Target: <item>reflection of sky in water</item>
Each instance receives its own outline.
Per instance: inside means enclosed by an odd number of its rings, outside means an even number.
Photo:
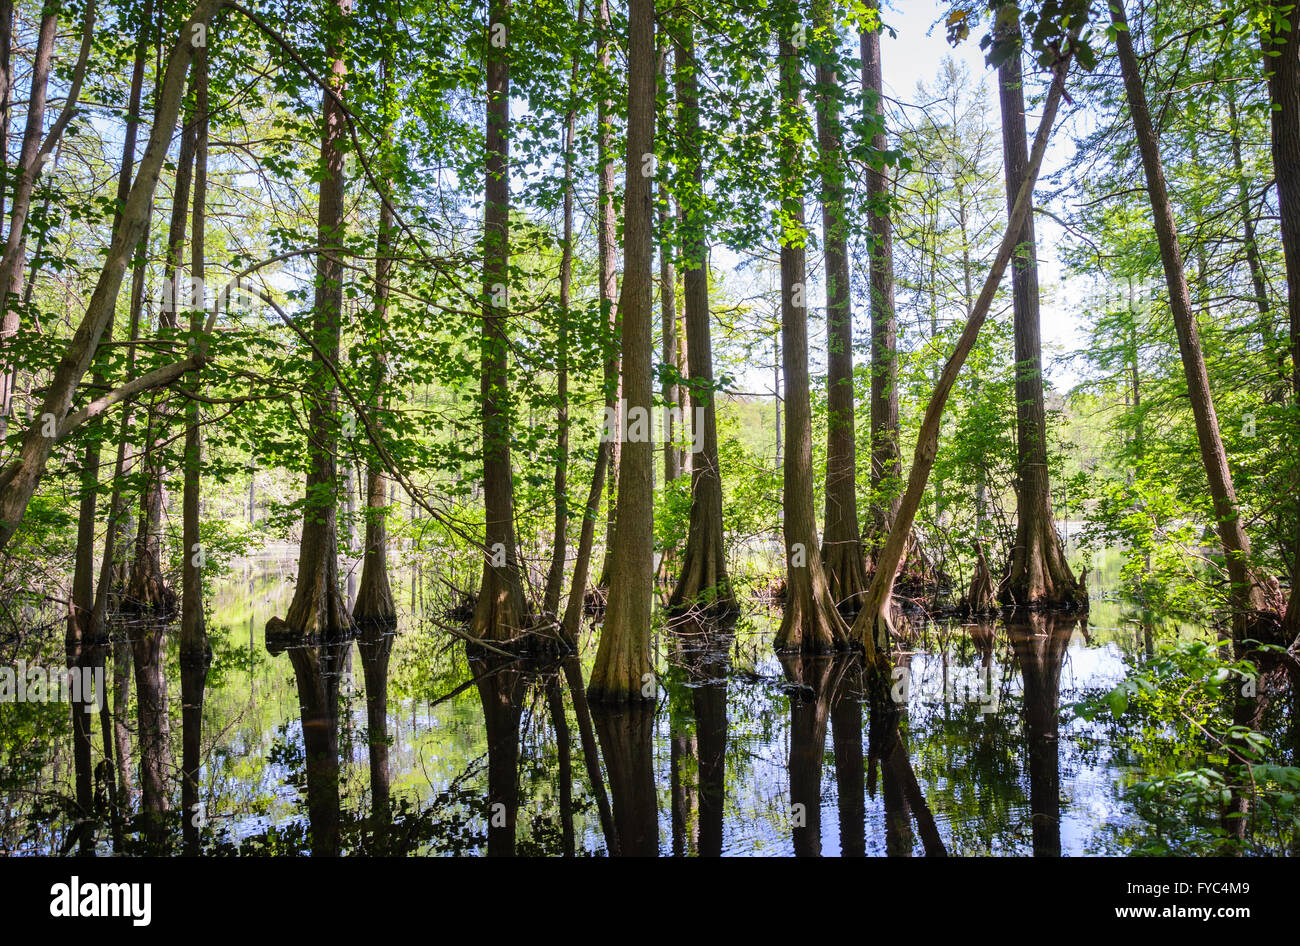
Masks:
[[[1019,659],[1000,621],[988,655],[989,677],[969,627],[959,623],[927,626],[905,644],[912,686],[901,725],[906,757],[949,854],[1032,854],[1028,715]],[[307,823],[302,739],[297,692],[288,659],[269,656],[262,645],[262,624],[286,604],[292,587],[273,573],[233,579],[218,591],[210,632],[219,643],[205,706],[203,797],[218,839],[241,845],[273,828],[303,833]],[[477,853],[486,849],[489,746],[480,699],[475,687],[433,704],[471,676],[462,649],[431,633],[406,630],[396,639],[390,671],[388,728],[392,797],[441,826],[410,848],[415,853]],[[725,796],[721,829],[723,853],[743,855],[793,854],[791,819],[791,698],[782,665],[770,651],[774,616],[763,613],[743,620],[729,649],[732,673],[726,682]],[[1122,826],[1134,816],[1121,797],[1126,777],[1094,725],[1066,714],[1058,732],[1061,853],[1116,853],[1108,826]],[[671,854],[674,846],[673,740],[679,736],[678,823],[684,825],[687,851],[693,853],[700,828],[698,737],[688,674],[665,672],[670,644],[660,637],[661,672],[667,682],[654,723],[652,748],[660,853]],[[556,739],[541,688],[533,684],[524,691],[518,758],[520,803],[516,840],[521,853],[559,853],[560,796]],[[1090,628],[1090,641],[1075,627],[1059,666],[1059,702],[1118,684],[1141,641],[1117,620]],[[342,685],[340,793],[343,821],[364,819],[370,806],[366,709],[359,652],[354,648]],[[578,852],[603,853],[606,845],[586,770],[574,708],[564,688],[572,754],[575,839]],[[834,745],[834,720],[828,717],[821,765],[820,850],[827,856],[841,851],[841,811]],[[857,777],[875,789],[865,797],[862,835],[867,855],[887,853],[884,773]],[[990,679],[996,692],[996,712],[981,712],[981,699]],[[912,853],[923,854],[915,821],[909,823]],[[179,713],[179,685],[171,668],[172,713]],[[945,673],[956,699],[943,700]],[[866,745],[868,714],[863,712],[860,738]],[[172,725],[179,760],[179,718]]]

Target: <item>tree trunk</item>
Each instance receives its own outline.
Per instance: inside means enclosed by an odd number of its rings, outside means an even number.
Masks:
[[[676,366],[678,354],[676,297],[677,280],[672,248],[668,243],[669,200],[667,190],[660,185],[658,196],[660,291],[660,302],[662,329],[662,349],[661,362],[666,366]],[[665,404],[663,428],[664,476],[665,486],[682,475],[679,441],[683,438],[683,430],[678,429],[678,420],[684,428],[686,424],[685,414],[680,413],[675,419],[672,408],[678,407],[679,385],[674,381],[665,381],[660,392]]]
[[[338,500],[337,452],[339,435],[338,391],[329,367],[338,361],[344,272],[340,256],[345,235],[345,188],[343,147],[347,119],[341,100],[347,68],[342,53],[350,0],[338,0],[337,6],[328,8],[331,53],[330,88],[323,96],[318,215],[318,246],[312,332],[315,343],[308,392],[311,399],[308,443],[309,469],[306,480],[303,522],[295,592],[285,618],[271,617],[265,628],[268,645],[312,639],[331,647],[336,641],[349,639],[354,627],[339,587],[337,514]]]
[[[614,170],[613,101],[603,97],[598,106],[597,121],[598,208],[597,214],[598,270],[600,300],[608,332],[605,349],[604,376],[607,403],[613,406],[617,429],[621,408],[619,333],[621,307],[617,300],[616,220],[614,202]],[[610,439],[609,473],[607,479],[607,512],[603,563],[596,586],[607,589],[610,582],[616,518],[616,493],[621,444],[616,436]],[[607,0],[600,0],[598,7],[597,71],[604,82],[610,81],[611,59],[611,23]]]
[[[613,555],[608,606],[588,690],[589,700],[608,702],[633,702],[655,699],[650,656],[650,610],[653,587],[653,446],[648,436],[626,441],[618,471],[616,542]],[[647,429],[652,415],[652,296],[653,216],[651,178],[643,173],[643,156],[654,153],[656,68],[653,0],[630,0],[628,53],[629,71],[627,162],[625,184],[624,275],[619,308],[622,314],[622,385],[629,416],[643,411]]]
[[[810,391],[807,352],[807,301],[805,267],[806,232],[802,190],[803,170],[795,124],[802,115],[799,56],[789,34],[794,24],[786,23],[780,38],[780,88],[781,92],[780,149],[781,222],[780,243],[782,298],[782,360],[785,378],[785,462],[783,468],[783,525],[787,570],[786,593],[783,617],[773,644],[778,651],[822,653],[840,649],[846,645],[848,629],[832,598],[820,555],[813,502]]]
[[[848,613],[856,611],[867,582],[856,503],[856,449],[850,277],[845,210],[845,171],[840,114],[840,92],[837,61],[839,32],[828,0],[817,0],[813,12],[815,30],[819,38],[814,51],[817,57],[817,123],[823,232],[826,266],[827,366],[828,376],[827,425],[828,429],[823,554],[826,577],[833,601]]]
[[[1027,214],[1016,235],[1017,247],[1012,269],[1016,373],[1015,378],[1018,466],[1017,493],[1017,536],[1012,552],[1008,578],[1001,588],[1002,603],[1031,608],[1050,607],[1074,607],[1082,604],[1055,528],[1047,461],[1046,426],[1042,374],[1039,298],[1033,213]],[[998,69],[1007,204],[1009,215],[1027,175],[1028,153],[1021,59],[1018,48]]]
[[[577,106],[578,62],[575,55],[570,76],[570,100],[566,115],[564,147],[563,231],[560,268],[557,386],[557,442],[553,491],[554,505],[553,550],[543,597],[542,612],[552,621],[558,616],[567,550],[568,513],[567,500],[567,480],[569,457],[568,351],[573,250],[573,218],[574,142]],[[579,18],[580,23],[585,10],[585,3],[580,3]]]
[[[705,209],[697,203],[704,199],[698,77],[692,26],[684,18],[676,28],[675,58],[680,150],[680,174],[695,206],[683,206],[681,241],[684,276],[684,303],[690,378],[696,386],[693,402],[704,430],[693,430],[692,441],[701,443],[701,451],[693,456],[691,466],[692,497],[688,537],[680,577],[667,604],[670,613],[696,612],[716,619],[739,611],[726,567],[723,536],[722,489],[718,456],[716,396],[712,389],[713,376],[708,286],[708,250],[704,225]]]
[[[375,457],[367,462],[365,538],[362,570],[353,610],[353,621],[363,632],[361,648],[364,655],[369,645],[374,659],[379,659],[378,651],[383,650],[382,659],[385,682],[387,667],[387,649],[391,649],[391,637],[385,634],[396,626],[397,614],[387,568],[387,535],[386,524],[389,484],[383,465]],[[388,355],[385,336],[395,242],[394,195],[380,193],[375,266],[373,356],[371,382],[371,417],[376,426],[382,428],[387,395]],[[382,93],[386,110],[392,105],[391,56],[386,54],[382,64]],[[384,163],[391,166],[394,157],[386,151],[383,156]],[[389,27],[396,25],[390,12]],[[367,675],[367,695],[371,690]],[[250,519],[252,502],[250,484]]]
[[[896,321],[892,243],[891,196],[884,169],[867,168],[868,212],[871,235],[870,292],[871,333],[871,392],[870,415],[872,503],[869,552],[872,568],[879,548],[896,518],[901,497],[897,485],[901,477]],[[864,110],[875,117],[871,146],[876,151],[886,150],[888,143],[884,121],[884,106],[879,24],[860,35]],[[879,0],[869,0],[868,7],[879,15]]]
[[[1024,180],[1008,218],[1007,228],[970,317],[940,375],[923,416],[912,464],[898,513],[881,550],[866,602],[852,628],[854,642],[865,649],[870,686],[877,687],[888,676],[890,638],[892,631],[891,605],[894,579],[906,548],[911,529],[938,451],[938,438],[944,407],[961,369],[974,345],[1015,247],[1024,221],[1030,211],[1033,190],[1061,98],[1070,57],[1068,52],[1055,66],[1055,76],[1048,94]],[[1077,31],[1068,39],[1072,45]]]
[[[201,459],[199,402],[190,398],[185,405],[185,431],[183,503],[182,596],[179,650],[182,705],[182,792],[183,828],[186,854],[199,854],[199,773],[201,765],[202,714],[207,674],[212,655],[206,633],[202,581],[203,552],[200,533]],[[208,110],[208,50],[201,47],[194,60],[195,132],[194,189],[191,252],[191,276],[197,288],[205,278],[205,240],[208,140],[210,118]],[[189,325],[195,347],[204,344],[197,339],[203,328],[206,294],[196,289]],[[196,368],[187,381],[195,391],[199,386],[199,373]]]
[[[132,613],[152,613],[161,618],[174,613],[175,594],[166,581],[162,568],[161,532],[165,497],[166,466],[162,442],[167,441],[170,416],[165,395],[160,392],[153,395],[149,406],[145,448],[141,458],[143,481],[134,557],[123,606]],[[159,312],[158,333],[163,340],[177,331],[177,308],[189,294],[180,287],[183,280],[181,264],[189,211],[189,199],[195,158],[197,125],[192,110],[188,108],[176,168],[172,205],[166,247],[164,294]]]
[[[42,477],[50,455],[58,438],[45,436],[46,417],[52,417],[57,425],[65,422],[77,390],[111,318],[127,263],[141,238],[183,97],[186,75],[195,48],[190,44],[198,26],[205,25],[229,0],[200,0],[168,57],[166,72],[157,101],[157,117],[134,183],[122,212],[122,222],[115,232],[102,269],[84,315],[45,390],[44,401],[23,436],[19,456],[0,476],[0,551],[11,540]]]
[[[1111,12],[1116,31],[1116,41],[1129,107],[1142,159],[1164,271],[1200,449],[1215,510],[1216,523],[1223,546],[1231,589],[1229,595],[1235,641],[1239,657],[1247,631],[1256,615],[1276,609],[1280,595],[1275,582],[1258,573],[1251,562],[1250,542],[1241,520],[1231,473],[1220,432],[1180,251],[1174,216],[1167,190],[1162,162],[1122,2],[1112,2]]]
[[[469,629],[471,636],[502,642],[516,638],[523,630],[526,607],[522,588],[514,524],[514,497],[510,450],[510,417],[507,338],[509,265],[509,70],[508,35],[509,0],[492,0],[489,13],[491,27],[487,55],[487,146],[484,242],[484,323],[481,349],[485,514],[486,518],[484,571],[476,607]]]
[[[1267,4],[1279,31],[1267,30],[1264,39],[1265,62],[1268,75],[1271,106],[1271,146],[1276,179],[1288,292],[1288,307],[1292,362],[1293,396],[1300,405],[1300,28],[1294,6],[1272,0]],[[1300,596],[1295,593],[1295,586],[1300,577],[1300,515],[1298,513],[1292,553],[1291,584],[1292,590],[1285,617],[1287,631],[1293,640],[1300,641]],[[1280,32],[1280,22],[1287,22],[1290,28],[1284,33]]]

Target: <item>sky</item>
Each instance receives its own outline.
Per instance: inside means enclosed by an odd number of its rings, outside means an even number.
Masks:
[[[933,81],[943,59],[948,55],[967,64],[973,77],[986,76],[992,119],[998,122],[997,88],[978,43],[978,30],[956,48],[948,44],[942,21],[947,12],[941,0],[883,0],[882,21],[897,33],[892,38],[887,31],[882,40],[882,72],[886,95],[905,100],[911,98],[919,80]],[[1058,224],[1040,214],[1035,219],[1040,287],[1050,289],[1043,301],[1041,320],[1045,375],[1058,390],[1066,390],[1080,379],[1067,367],[1053,363],[1049,349],[1068,351],[1078,347],[1082,339],[1076,332],[1078,320],[1069,300],[1077,296],[1079,284],[1061,281],[1061,267],[1053,249],[1063,236]],[[1045,157],[1042,177],[1064,164],[1073,150],[1064,129],[1059,123]],[[1028,115],[1029,133],[1035,132],[1039,115],[1032,111]]]

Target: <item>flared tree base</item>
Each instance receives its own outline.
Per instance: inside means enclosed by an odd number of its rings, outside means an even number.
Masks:
[[[835,606],[824,577],[809,574],[813,569],[794,569],[787,579],[783,615],[773,646],[778,653],[829,654],[845,650],[849,645],[849,627]]]

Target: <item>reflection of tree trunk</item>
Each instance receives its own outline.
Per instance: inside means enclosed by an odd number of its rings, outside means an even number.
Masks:
[[[470,668],[474,676],[482,705],[488,742],[488,856],[514,856],[519,802],[518,767],[520,727],[525,687],[523,673],[507,659],[496,656],[477,657],[470,658]]]
[[[389,660],[394,639],[393,632],[372,622],[365,625],[358,639],[358,650],[361,656],[366,697],[371,793],[372,802],[371,809],[372,827],[382,852],[386,830],[391,816],[390,793],[389,740],[387,730],[387,695]]]
[[[874,782],[874,766],[879,762],[884,806],[887,854],[891,856],[911,856],[914,840],[912,825],[913,819],[926,857],[945,857],[947,852],[932,813],[925,799],[911,764],[901,726],[901,709],[890,700],[876,698],[872,701],[869,742],[869,752]]]
[[[559,801],[564,855],[571,858],[575,852],[575,836],[573,816],[571,739],[560,686],[558,673],[548,677],[546,685],[546,698],[557,743],[559,791]]]
[[[267,646],[273,656],[286,650],[293,668],[298,691],[306,770],[307,803],[313,856],[338,856],[340,847],[339,816],[340,812],[338,736],[339,722],[339,682],[350,651],[351,639],[345,635],[335,635],[323,642],[285,647],[274,639],[268,639]]]
[[[564,659],[563,666],[566,683],[573,701],[587,774],[595,796],[602,829],[608,851],[612,854],[617,853],[618,843],[613,817],[600,766],[599,751],[590,709],[587,703],[580,662],[576,655]]]
[[[841,856],[849,857],[865,857],[865,772],[863,746],[860,667],[855,663],[843,672],[831,711],[831,726],[839,807]]]
[[[692,647],[681,650],[691,681],[691,703],[694,716],[698,764],[699,828],[696,853],[702,856],[720,856],[722,852],[725,799],[725,775],[728,732],[727,699],[727,679],[735,623],[734,618],[722,623],[688,623],[675,628],[686,635],[677,639],[692,642]]]
[[[131,641],[134,659],[138,729],[137,738],[140,757],[141,808],[150,842],[159,843],[162,837],[162,813],[169,809],[166,776],[170,766],[166,713],[166,697],[162,661],[165,638],[165,625],[156,621],[145,620],[138,625]]]
[[[833,681],[837,670],[843,671],[845,661],[823,656],[787,655],[780,658],[787,681],[794,686],[789,696],[791,718],[789,771],[791,818],[795,856],[821,856],[821,776],[826,734],[834,688]]]
[[[690,776],[698,772],[698,756],[697,741],[685,726],[686,720],[679,718],[675,712],[671,721],[670,744],[670,787],[671,809],[672,851],[674,857],[686,856],[695,839],[689,837],[692,810],[697,809],[698,781]]]
[[[642,703],[614,709],[594,706],[592,713],[608,775],[613,803],[613,815],[621,856],[658,856],[658,838],[657,796],[652,755],[655,705]]]
[[[1027,615],[1028,625],[1008,625],[1007,633],[1020,666],[1023,683],[1024,716],[1028,754],[1033,846],[1034,856],[1060,856],[1060,781],[1058,735],[1059,727],[1059,679],[1066,652],[1077,621],[1045,613]]]
[[[697,852],[700,856],[721,856],[723,843],[723,820],[725,801],[725,758],[728,733],[727,701],[727,683],[720,675],[712,681],[692,688],[692,700],[696,723],[699,781],[699,834]]]

